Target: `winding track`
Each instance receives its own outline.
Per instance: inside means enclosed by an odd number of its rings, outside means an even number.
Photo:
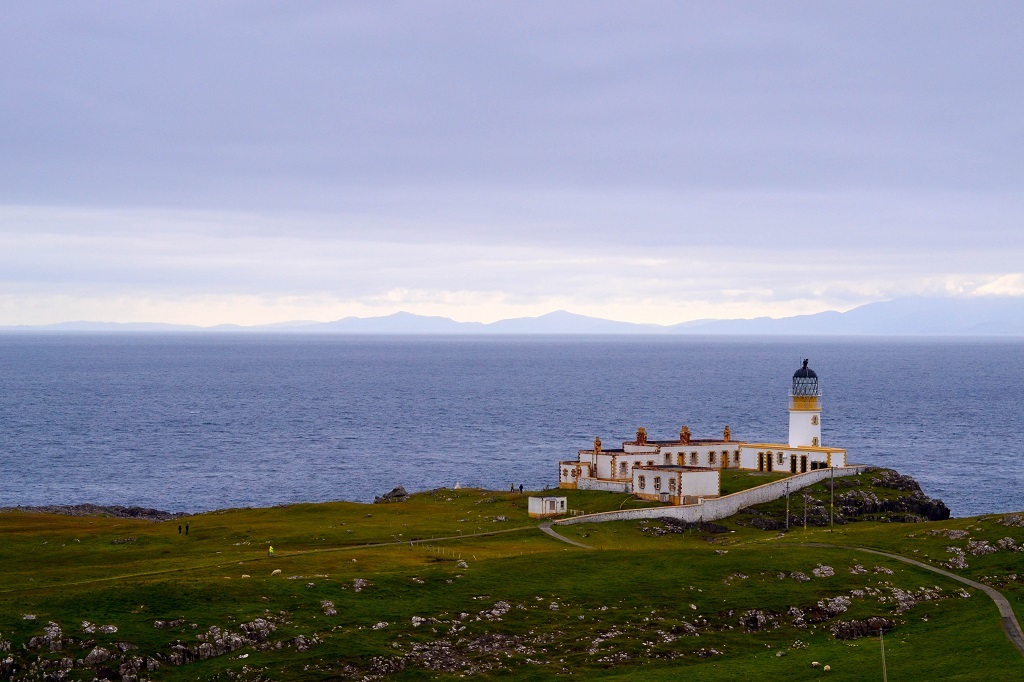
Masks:
[[[810,543],[806,546],[839,548],[860,551],[883,556],[916,566],[954,580],[985,592],[997,606],[1005,633],[1021,654],[1024,655],[1024,634],[1008,601],[1000,592],[989,586],[930,565],[901,555],[860,547]]]
[[[555,539],[584,549],[594,549],[594,548],[566,537],[558,533],[551,528],[553,522],[546,522],[539,525],[540,530]]]
[[[1009,639],[1021,654],[1024,655],[1024,634],[1013,610],[1007,599],[997,590],[989,586],[930,565],[904,556],[887,552],[862,547],[824,544],[826,543],[806,543],[798,546],[804,546],[853,550],[879,555],[915,566],[946,577],[982,591],[995,603],[999,612],[1004,631]],[[586,549],[595,549],[559,534],[551,528],[551,521],[539,525],[540,530],[556,539],[574,546]]]

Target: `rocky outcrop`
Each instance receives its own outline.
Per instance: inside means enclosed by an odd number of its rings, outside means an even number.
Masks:
[[[908,495],[892,499],[881,499],[871,490],[856,490],[837,494],[835,500],[837,511],[844,517],[861,517],[865,520],[884,520],[908,522],[927,520],[935,521],[948,519],[950,515],[948,507],[940,500],[927,497],[918,487]],[[903,486],[900,490],[905,490],[909,485],[918,486],[915,480],[895,473],[896,481],[889,480],[890,487]],[[887,519],[878,515],[890,515]],[[877,486],[879,479],[874,479]]]
[[[0,512],[17,511],[33,513],[59,514],[69,516],[103,516],[121,518],[144,519],[156,521],[162,521],[184,516],[184,513],[174,513],[148,508],[133,506],[122,506],[118,505],[106,506],[91,504],[79,504],[77,505],[61,505],[27,506],[0,508]]]
[[[893,627],[893,622],[885,618],[879,617],[875,617],[862,620],[839,621],[831,629],[832,634],[838,639],[843,640],[849,640],[856,639],[868,636],[877,636],[880,632],[889,632]]]
[[[394,488],[389,492],[383,495],[375,497],[374,502],[376,504],[399,502],[403,502],[409,499],[410,496],[403,486],[399,486]]]

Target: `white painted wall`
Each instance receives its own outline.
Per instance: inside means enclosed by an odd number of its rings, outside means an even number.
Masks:
[[[532,516],[561,515],[567,512],[567,497],[546,496],[544,497],[528,497],[528,514]]]
[[[821,446],[821,410],[815,411],[789,409],[789,445],[793,447],[806,446],[804,447]]]
[[[690,522],[719,520],[738,513],[740,509],[785,497],[788,481],[790,493],[829,478],[834,473],[835,477],[851,476],[865,471],[868,467],[857,466],[852,467],[818,470],[794,476],[726,496],[705,500],[702,504],[625,510],[585,515],[557,521],[558,525],[666,517],[675,518]]]
[[[716,496],[720,494],[720,472],[716,470],[712,471],[687,471],[681,472],[681,480],[680,484],[681,488],[680,494],[686,496]]]
[[[580,478],[577,483],[578,490],[592,490],[614,492],[627,493],[631,492],[631,481],[625,481],[621,482],[600,480],[595,478]]]

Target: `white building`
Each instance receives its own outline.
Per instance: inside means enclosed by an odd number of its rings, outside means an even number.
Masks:
[[[718,496],[720,491],[720,470],[737,469],[798,473],[821,468],[846,466],[846,452],[843,448],[823,446],[821,432],[821,398],[817,376],[804,359],[803,366],[794,373],[789,405],[789,439],[787,444],[733,441],[730,427],[726,425],[720,439],[693,439],[687,426],[681,427],[678,440],[648,441],[645,427],[638,428],[635,440],[623,442],[621,449],[604,450],[600,438],[596,438],[592,449],[579,451],[577,460],[559,462],[559,486],[563,488],[630,492],[642,498],[682,504],[694,502],[701,498]]]
[[[536,518],[558,516],[566,514],[568,510],[566,497],[548,496],[534,496],[528,498],[528,516]]]

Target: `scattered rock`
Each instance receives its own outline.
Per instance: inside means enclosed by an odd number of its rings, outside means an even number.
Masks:
[[[833,568],[829,566],[819,564],[816,568],[812,569],[812,573],[817,577],[822,578],[830,577],[834,576],[835,572]]]
[[[1009,527],[1024,527],[1024,515],[1016,514],[1009,514],[997,520],[997,523]]]
[[[992,546],[986,540],[969,540],[967,544],[967,551],[973,555],[977,556],[995,553],[999,550]]]
[[[954,569],[964,569],[969,568],[965,558],[965,554],[964,550],[958,547],[952,546],[947,548],[948,552],[953,555],[948,561],[942,563],[941,565],[947,568]]]
[[[353,588],[355,592],[361,592],[362,590],[372,586],[372,584],[370,581],[360,578],[355,578],[353,581]]]
[[[833,617],[847,611],[852,601],[848,597],[840,595],[836,597],[822,599],[817,602],[817,606],[829,617]]]
[[[154,627],[158,629],[163,629],[175,627],[179,627],[185,623],[185,619],[183,618],[173,620],[169,621],[157,620],[153,623]]]
[[[747,611],[740,615],[739,622],[745,631],[750,632],[754,632],[759,631],[771,626],[778,627],[777,619],[777,615],[757,609]]]

